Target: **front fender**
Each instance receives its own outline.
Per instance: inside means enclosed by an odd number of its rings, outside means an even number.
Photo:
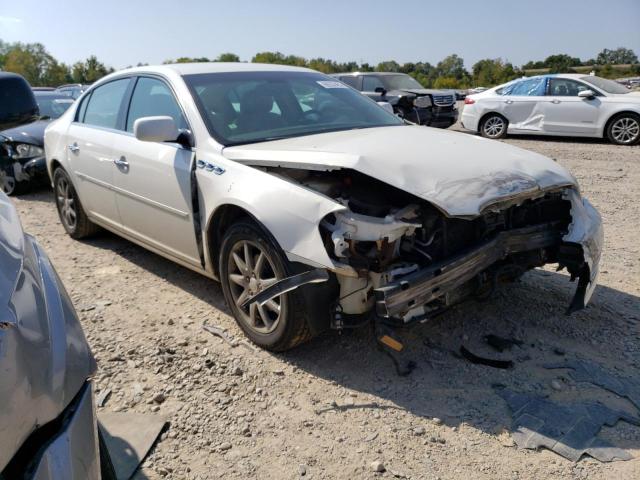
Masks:
[[[330,213],[346,209],[341,204],[292,182],[268,173],[258,168],[248,166],[220,157],[208,159],[198,158],[221,168],[212,171],[202,168],[196,170],[205,239],[205,244],[210,244],[206,237],[212,219],[219,208],[226,205],[233,205],[246,211],[262,224],[271,234],[290,260],[303,263],[315,267],[334,269],[334,265],[325,248],[318,227],[321,220]],[[208,267],[212,268],[211,252],[206,252]]]

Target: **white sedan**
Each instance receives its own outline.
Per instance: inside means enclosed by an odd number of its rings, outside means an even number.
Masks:
[[[507,133],[541,135],[571,136],[607,138],[613,143],[621,145],[634,145],[640,141],[640,92],[632,92],[616,82],[591,75],[560,74],[522,78],[477,94],[466,97],[461,119],[464,128],[477,132],[486,137],[495,139],[504,137]]]
[[[464,134],[408,125],[363,95],[332,78],[308,69],[272,65],[204,63],[144,67],[120,71],[97,82],[45,133],[45,149],[60,219],[67,233],[78,240],[103,227],[199,273],[220,281],[229,309],[248,337],[262,347],[276,351],[292,348],[328,328],[348,328],[371,321],[380,328],[425,320],[467,297],[488,294],[498,282],[517,278],[531,268],[559,262],[579,283],[569,310],[584,308],[595,286],[602,243],[602,225],[598,213],[580,194],[575,178],[553,160],[524,150]],[[386,333],[378,338],[391,349],[399,346]]]

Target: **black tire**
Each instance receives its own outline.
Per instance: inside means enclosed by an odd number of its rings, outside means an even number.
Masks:
[[[238,325],[252,342],[264,349],[277,352],[291,349],[313,338],[309,328],[308,314],[302,295],[295,290],[274,298],[272,304],[259,307],[255,304],[245,308],[241,307],[243,299],[254,294],[272,282],[292,275],[292,267],[282,251],[262,228],[249,220],[242,220],[231,226],[224,234],[220,250],[219,263],[220,280],[227,305],[231,310]],[[246,265],[245,258],[250,258],[249,268],[243,270],[239,264]],[[276,311],[273,303],[279,307],[275,320]],[[234,256],[240,257],[240,264]],[[266,256],[261,260],[261,254]]]
[[[54,194],[57,208],[60,220],[67,233],[74,239],[80,239],[88,237],[95,234],[100,231],[100,227],[90,221],[86,214],[70,179],[67,173],[61,168],[57,168],[54,172],[53,180],[54,184]]]
[[[14,176],[12,171],[14,166],[10,165],[5,169],[0,170],[0,188],[5,194],[9,196],[13,196],[23,194],[28,192],[29,188],[29,182],[25,181],[17,181]]]
[[[630,113],[623,113],[615,116],[608,122],[606,130],[606,135],[609,141],[614,144],[630,146],[640,143],[640,115],[629,112]]]
[[[492,113],[485,116],[482,120],[479,129],[480,135],[486,138],[495,139],[503,138],[507,135],[508,123],[507,119],[501,115],[496,113]]]

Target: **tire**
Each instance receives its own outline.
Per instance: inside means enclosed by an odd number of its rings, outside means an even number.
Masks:
[[[57,208],[60,220],[67,233],[74,239],[80,239],[88,237],[98,232],[100,228],[88,219],[71,181],[67,173],[61,168],[57,168],[54,172],[53,178],[54,184],[54,194]]]
[[[507,134],[508,122],[506,118],[499,114],[493,113],[484,117],[481,122],[479,130],[482,137],[493,139],[497,139],[504,138]]]
[[[220,278],[226,302],[239,326],[252,342],[264,349],[277,352],[291,349],[313,338],[309,328],[308,314],[302,295],[296,289],[273,299],[262,307],[255,303],[245,308],[240,307],[243,301],[276,281],[292,275],[291,265],[281,250],[261,228],[253,222],[242,220],[232,225],[224,234],[220,250],[219,265]],[[248,257],[251,263],[245,262]]]
[[[606,135],[610,142],[617,145],[637,145],[640,141],[640,115],[632,113],[623,113],[612,118],[607,125]]]
[[[5,194],[9,196],[13,196],[26,193],[29,189],[29,182],[25,181],[17,181],[12,171],[11,172],[4,169],[0,168],[0,188]],[[13,170],[13,165],[8,167],[8,170]]]

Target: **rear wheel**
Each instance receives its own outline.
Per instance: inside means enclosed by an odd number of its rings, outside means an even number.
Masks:
[[[606,133],[608,138],[612,143],[620,145],[636,145],[640,140],[640,116],[630,113],[625,113],[615,117],[609,122]]]
[[[98,232],[100,228],[89,220],[85,212],[68,175],[62,168],[57,168],[54,173],[54,192],[57,208],[61,222],[67,233],[74,239],[81,239],[92,235]]]
[[[507,133],[508,122],[507,122],[506,118],[498,114],[490,114],[483,118],[480,127],[480,134],[484,137],[492,139],[497,139],[505,137]]]
[[[295,290],[273,298],[262,305],[255,303],[243,307],[245,300],[264,290],[278,281],[291,275],[291,267],[285,256],[260,227],[249,221],[240,221],[230,227],[224,235],[221,247],[219,262],[220,279],[227,304],[232,311],[238,325],[253,342],[263,348],[274,351],[288,350],[305,342],[311,338],[304,301],[300,293]]]

